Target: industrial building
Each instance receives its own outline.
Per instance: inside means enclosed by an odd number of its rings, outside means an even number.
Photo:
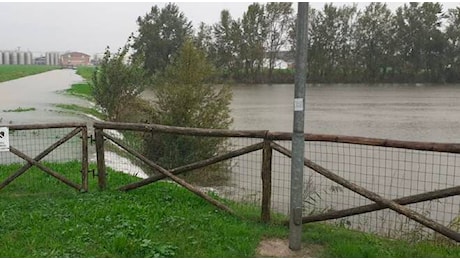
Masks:
[[[27,52],[21,51],[4,51],[0,50],[0,65],[43,65],[58,66],[69,67],[86,66],[91,65],[90,60],[90,55],[85,54],[80,52],[68,52],[61,55],[59,52],[46,52],[43,56],[43,54],[38,57],[34,58],[32,52],[28,51]]]
[[[33,57],[32,52],[28,51],[29,52],[15,51],[0,51],[0,65],[29,65],[33,64]]]

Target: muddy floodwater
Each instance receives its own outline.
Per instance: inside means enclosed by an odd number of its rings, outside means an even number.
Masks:
[[[47,123],[84,121],[85,117],[62,112],[60,109],[55,107],[55,104],[75,104],[83,106],[88,106],[89,102],[72,96],[58,93],[70,88],[71,84],[81,82],[82,78],[78,75],[76,75],[74,70],[56,70],[1,83],[0,84],[0,118],[3,124],[7,124],[11,123],[16,124]],[[4,112],[6,111],[19,109],[17,108],[34,108],[34,111],[24,112]]]
[[[460,85],[395,84],[387,85],[341,84],[315,84],[307,86],[305,125],[305,131],[311,133],[348,135],[381,138],[387,138],[411,141],[460,142]],[[233,86],[234,99],[231,105],[235,129],[265,129],[273,131],[292,131],[294,85],[265,85],[245,86]]]

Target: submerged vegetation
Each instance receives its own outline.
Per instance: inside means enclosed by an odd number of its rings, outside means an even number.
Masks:
[[[103,120],[105,119],[105,114],[102,113],[98,111],[94,108],[90,108],[77,105],[73,104],[56,104],[55,106],[59,108],[71,111],[78,112],[91,115]]]
[[[221,211],[183,188],[168,182],[161,182],[128,192],[121,192],[114,190],[119,186],[137,180],[137,178],[109,169],[109,190],[101,192],[97,190],[96,178],[90,177],[89,193],[79,193],[46,174],[36,168],[32,168],[22,176],[0,191],[0,230],[2,234],[2,243],[0,243],[0,257],[257,257],[256,249],[261,240],[269,238],[286,238],[288,233],[287,227],[275,225],[267,225],[235,217]],[[438,245],[431,242],[413,243],[397,240],[390,240],[373,235],[322,224],[304,225],[302,240],[306,248],[314,247],[318,249],[309,252],[310,257],[460,257],[460,248],[449,245]],[[68,162],[66,163],[45,163],[47,167],[64,174],[69,180],[80,182],[80,162]],[[20,164],[0,165],[0,179],[2,180],[19,168]],[[237,211],[239,216],[258,215],[257,209],[244,207],[244,211]]]
[[[58,67],[54,66],[34,65],[0,65],[0,82],[3,82],[23,77],[41,73],[48,71],[57,69]]]
[[[22,112],[35,111],[36,109],[32,107],[28,108],[25,108],[19,107],[15,109],[5,110],[2,111],[4,112]]]

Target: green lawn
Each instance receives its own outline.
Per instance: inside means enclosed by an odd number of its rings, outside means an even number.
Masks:
[[[79,193],[36,169],[32,169],[0,191],[0,232],[1,236],[0,257],[255,257],[257,246],[262,239],[274,237],[287,238],[288,230],[285,226],[268,225],[235,217],[221,211],[183,188],[168,182],[161,182],[128,192],[118,192],[115,188],[135,180],[135,178],[118,172],[110,171],[108,175],[109,190],[101,192],[96,189],[96,178],[90,177],[90,193]],[[315,251],[314,257],[460,257],[460,247],[422,243],[412,244],[408,242],[385,239],[372,235],[323,224],[304,225],[303,241],[307,247],[312,245],[322,249]],[[56,171],[66,173],[66,177],[74,181],[79,181],[80,162],[75,162],[49,165]],[[21,165],[0,166],[0,180],[2,181]],[[240,215],[250,214],[254,215],[258,214],[254,209],[250,213],[246,207],[245,212],[239,211]]]
[[[0,65],[0,82],[3,82],[23,77],[40,73],[48,71],[57,69],[58,67],[54,66],[36,65]]]
[[[92,96],[92,88],[90,84],[93,73],[95,69],[94,67],[78,67],[76,73],[84,78],[84,82],[75,84],[72,85],[71,88],[66,90],[66,93],[84,98],[88,100],[95,100]]]
[[[90,81],[92,80],[92,77],[95,70],[95,67],[90,67],[82,66],[77,68],[77,74],[83,77],[85,80]]]

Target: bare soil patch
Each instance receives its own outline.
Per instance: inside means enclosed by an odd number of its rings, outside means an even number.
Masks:
[[[267,257],[290,258],[308,258],[317,257],[323,249],[320,245],[312,245],[304,243],[299,251],[294,251],[289,248],[289,243],[288,239],[270,238],[261,241],[257,249],[257,257]]]

